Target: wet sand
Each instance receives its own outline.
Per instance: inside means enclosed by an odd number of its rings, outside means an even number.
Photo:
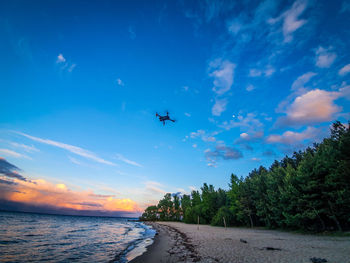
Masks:
[[[234,263],[257,262],[299,262],[312,262],[310,258],[326,259],[329,263],[350,263],[350,237],[338,237],[307,235],[297,234],[271,230],[261,230],[245,228],[230,228],[214,227],[206,225],[200,225],[198,230],[197,225],[174,222],[159,222],[155,223],[151,223],[158,233],[153,244],[149,247],[147,252],[131,261],[132,263],[179,262],[230,262]]]

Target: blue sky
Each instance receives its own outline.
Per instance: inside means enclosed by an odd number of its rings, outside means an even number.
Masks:
[[[322,139],[329,134],[329,126],[335,119],[345,123],[349,120],[350,98],[350,55],[348,50],[350,35],[350,3],[346,1],[323,1],[298,0],[288,1],[121,1],[2,1],[0,5],[0,86],[1,90],[0,119],[0,156],[24,177],[25,181],[8,173],[1,172],[0,186],[4,189],[0,199],[31,204],[46,188],[46,192],[74,195],[63,204],[50,200],[49,205],[91,210],[95,201],[104,210],[123,211],[122,206],[111,207],[106,204],[108,198],[116,202],[126,201],[133,205],[128,211],[140,211],[147,205],[159,199],[166,192],[188,193],[193,189],[199,189],[204,182],[226,189],[231,172],[243,177],[261,165],[269,167],[273,161]],[[177,121],[163,126],[155,117],[156,112],[165,113],[167,109]],[[82,202],[87,192],[96,196],[86,206]],[[29,197],[24,194],[29,188],[36,193]],[[105,203],[98,203],[105,197]]]

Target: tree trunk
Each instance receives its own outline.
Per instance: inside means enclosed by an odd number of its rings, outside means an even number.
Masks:
[[[254,227],[252,218],[250,213],[249,212],[249,216],[251,227],[252,229]]]
[[[315,208],[313,208],[313,209],[321,223],[322,227],[322,231],[325,231],[326,227],[324,222],[320,216],[319,215],[319,214]]]
[[[330,217],[335,223],[338,229],[338,231],[342,232],[342,228],[333,210],[333,208],[331,203],[328,199],[328,203],[331,213],[331,217]]]

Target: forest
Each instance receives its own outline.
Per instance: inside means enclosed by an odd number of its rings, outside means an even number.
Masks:
[[[188,223],[210,224],[216,226],[239,226],[262,227],[308,231],[314,232],[335,231],[350,231],[350,134],[349,125],[345,126],[338,121],[333,123],[330,136],[319,143],[316,143],[302,151],[295,152],[291,157],[286,156],[280,161],[275,160],[269,168],[261,166],[257,169],[252,170],[245,178],[239,178],[232,172],[227,190],[219,188],[216,191],[213,185],[204,183],[199,191],[194,191],[189,195],[182,195],[168,193],[155,205],[146,208],[140,219],[146,221],[181,221]]]

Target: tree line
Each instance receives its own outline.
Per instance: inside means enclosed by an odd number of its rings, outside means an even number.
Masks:
[[[228,191],[220,188],[215,190],[214,186],[204,183],[199,191],[194,191],[189,195],[179,195],[167,193],[156,205],[147,207],[140,218],[142,220],[181,221],[188,223],[210,224],[216,226],[224,226],[224,221],[229,226],[262,226],[272,228],[297,229],[307,231],[344,231],[350,229],[350,135],[349,124],[347,127],[338,121],[332,125],[330,138],[326,138],[320,143],[316,143],[302,151],[295,152],[291,157],[286,156],[280,161],[275,160],[269,168],[261,166],[257,169],[252,170],[245,178],[238,178],[235,174],[231,174]]]

